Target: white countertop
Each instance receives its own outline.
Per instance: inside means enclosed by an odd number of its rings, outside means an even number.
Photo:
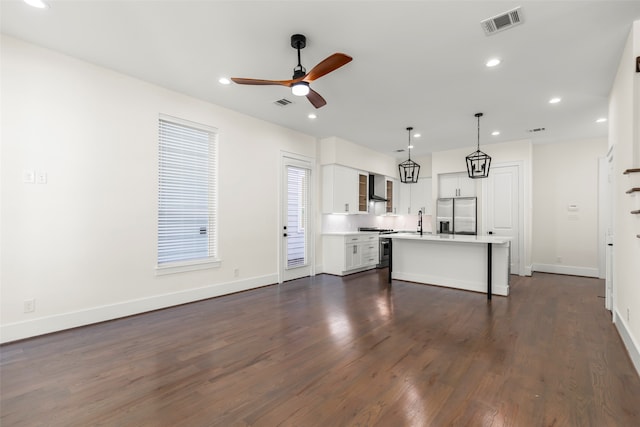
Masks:
[[[463,235],[441,234],[423,234],[421,237],[419,234],[407,233],[399,233],[395,234],[389,234],[384,236],[390,238],[404,240],[418,240],[434,242],[447,242],[468,243],[489,244],[487,243],[502,244],[508,243],[511,239],[508,237],[481,235]]]
[[[326,232],[322,233],[323,235],[334,236],[339,236],[360,235],[366,235],[373,234],[377,235],[380,233],[376,231],[375,232],[371,231],[347,231],[345,232]]]

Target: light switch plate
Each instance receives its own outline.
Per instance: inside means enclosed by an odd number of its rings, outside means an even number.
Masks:
[[[23,170],[22,175],[22,179],[23,183],[35,183],[35,174],[33,170]]]
[[[46,184],[47,182],[47,173],[44,171],[37,171],[36,174],[36,183],[41,184]]]

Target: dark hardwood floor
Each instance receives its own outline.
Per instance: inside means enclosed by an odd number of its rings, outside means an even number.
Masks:
[[[640,426],[640,381],[604,306],[602,280],[536,273],[532,278],[513,277],[511,297],[496,297],[490,302],[481,294],[396,281],[388,288],[384,270],[344,277],[322,275],[9,344],[0,347],[1,426],[279,426]]]

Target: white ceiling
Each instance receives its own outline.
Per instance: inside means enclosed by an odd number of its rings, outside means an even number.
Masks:
[[[640,19],[640,1],[371,1],[152,1],[48,0],[49,8],[40,11],[17,0],[1,0],[1,33],[33,42],[234,110],[319,137],[337,136],[387,154],[406,157],[393,151],[407,147],[407,125],[423,136],[413,140],[415,157],[444,149],[475,146],[477,135],[475,112],[481,112],[481,144],[527,139],[543,143],[580,138],[607,137],[607,124],[595,124],[597,118],[607,116],[608,96],[632,21]],[[285,86],[220,85],[217,79],[223,76],[269,79],[290,79],[297,61],[296,51],[290,46],[290,36],[295,33],[307,35],[307,46],[302,52],[302,63],[308,70],[335,51],[352,55],[353,61],[310,85],[327,100],[327,105],[316,111],[305,98],[294,97]],[[479,21],[521,5],[525,23],[488,37],[484,34]],[[500,66],[490,69],[483,64],[492,56],[503,59]],[[295,104],[282,108],[272,102],[285,97]],[[547,102],[552,96],[562,97],[562,103],[551,105]],[[546,127],[545,132],[529,133],[528,129]],[[317,120],[306,118],[311,111],[318,114]],[[495,129],[502,133],[496,137],[489,134]]]

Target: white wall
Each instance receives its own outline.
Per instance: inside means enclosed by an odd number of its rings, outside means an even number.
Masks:
[[[640,152],[640,133],[639,129],[640,117],[640,74],[635,72],[635,58],[640,56],[640,21],[636,21],[627,41],[619,66],[609,99],[609,141],[613,148],[614,166],[613,198],[614,202],[614,251],[613,282],[614,290],[613,303],[614,321],[627,348],[636,368],[640,372],[640,238],[635,237],[640,233],[640,216],[630,214],[631,210],[640,209],[640,194],[630,195],[625,193],[633,186],[640,186],[639,174],[623,175],[624,170],[640,167],[638,156]]]
[[[398,169],[396,160],[392,157],[337,137],[332,137],[319,140],[320,150],[320,164],[338,164],[360,170],[374,173],[396,178],[398,178]]]
[[[1,341],[7,341],[272,283],[278,281],[278,247],[279,169],[281,150],[316,158],[315,138],[245,116],[3,35],[1,55],[2,78],[1,211],[0,309]],[[219,219],[221,268],[156,277],[157,163],[157,123],[160,112],[219,128]],[[48,184],[23,184],[22,170],[47,171]],[[23,314],[23,301],[35,297],[36,312]],[[239,277],[234,277],[234,269],[239,269]]]
[[[565,274],[599,277],[598,252],[598,159],[607,154],[607,139],[593,139],[549,144],[537,144],[533,146],[533,248],[532,252],[533,270]]]

